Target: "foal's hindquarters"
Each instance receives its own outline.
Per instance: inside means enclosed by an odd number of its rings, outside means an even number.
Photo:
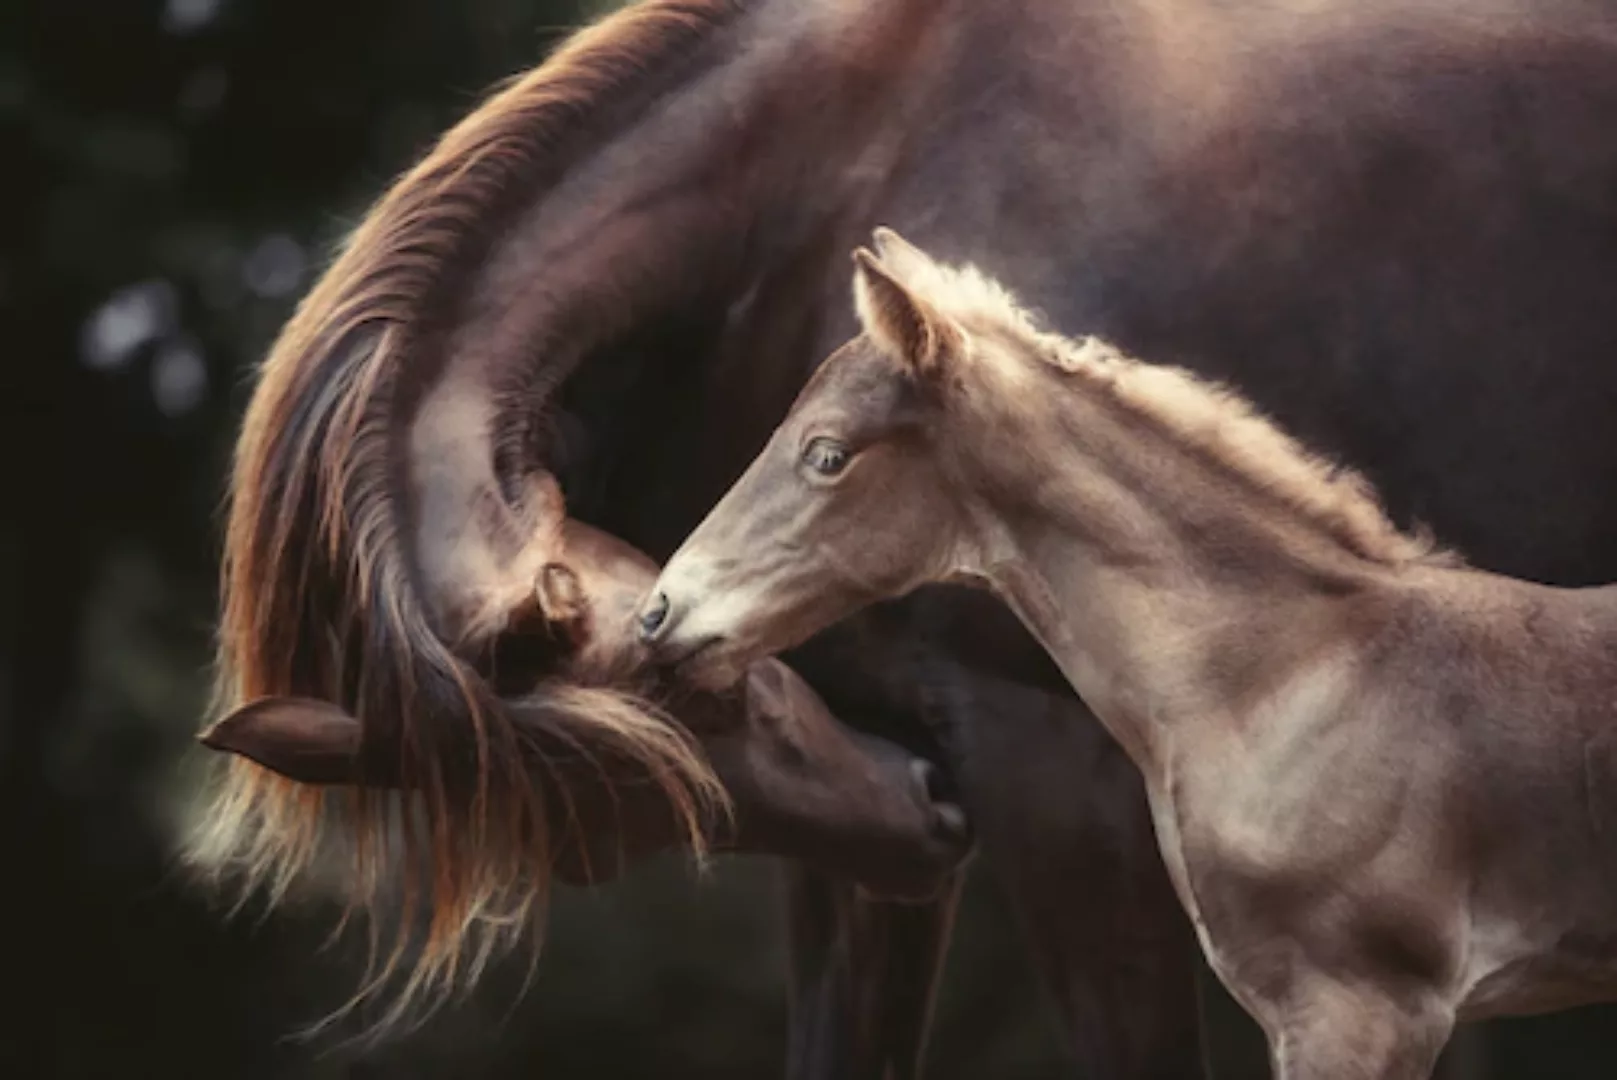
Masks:
[[[1617,592],[1547,590],[1471,571],[1425,568],[1369,600],[1375,632],[1342,643],[1292,670],[1263,697],[1228,708],[1224,721],[1176,730],[1159,775],[1148,780],[1164,854],[1214,970],[1268,1034],[1277,1077],[1416,1080],[1430,1075],[1456,1021],[1555,1010],[1617,996],[1617,870],[1609,834],[1617,828]]]

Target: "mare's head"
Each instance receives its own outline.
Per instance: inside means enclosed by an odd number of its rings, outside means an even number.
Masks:
[[[671,722],[694,735],[735,811],[715,824],[712,841],[722,847],[798,856],[850,876],[884,896],[918,899],[932,895],[969,849],[970,835],[960,808],[948,799],[945,778],[933,764],[885,741],[862,736],[839,722],[804,681],[778,660],[755,663],[736,692],[718,695],[675,685],[654,686],[634,629],[635,608],[657,576],[654,562],[621,540],[578,522],[564,522],[565,561],[546,565],[534,591],[549,633],[566,639],[556,675],[580,686],[637,686],[667,703]],[[558,836],[551,867],[568,884],[596,884],[615,876],[640,857],[692,842],[683,809],[669,798],[642,758],[605,747],[530,746],[526,747],[536,790],[551,801],[550,814],[573,823]],[[303,786],[397,792],[409,786],[396,755],[365,755],[361,722],[331,703],[299,697],[268,697],[239,708],[204,731],[202,741]]]
[[[825,360],[757,459],[670,560],[641,612],[641,635],[663,662],[674,664],[705,685],[722,685],[738,677],[752,659],[794,646],[843,616],[872,602],[904,594],[922,583],[948,579],[964,569],[969,500],[951,460],[951,414],[972,397],[974,371],[987,354],[1010,347],[995,335],[1009,298],[974,272],[943,268],[889,229],[878,229],[871,249],[855,251],[854,295],[863,332]]]

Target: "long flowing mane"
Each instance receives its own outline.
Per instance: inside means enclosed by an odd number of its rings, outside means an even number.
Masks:
[[[402,985],[380,1028],[405,1020],[411,1006],[473,981],[494,952],[512,943],[542,913],[553,841],[546,806],[566,801],[565,791],[543,791],[530,772],[547,747],[564,746],[633,763],[664,791],[698,851],[706,812],[722,796],[705,762],[682,732],[633,696],[553,682],[517,703],[502,702],[469,659],[444,642],[413,577],[400,500],[401,414],[429,362],[430,326],[505,218],[567,167],[562,146],[588,131],[606,108],[631,105],[654,73],[672,66],[743,8],[737,0],[648,0],[579,32],[545,63],[498,91],[454,128],[379,200],[290,320],[261,369],[237,444],[223,557],[215,709],[220,713],[268,695],[298,695],[337,703],[362,721],[364,753],[395,759],[409,797],[302,787],[243,760],[231,760],[190,854],[194,863],[278,900],[336,830],[359,862],[350,905],[375,918],[397,898],[393,944],[379,953],[373,932],[372,972],[352,1004],[398,979]]]
[[[1223,467],[1255,489],[1316,523],[1325,533],[1362,558],[1391,565],[1417,561],[1452,564],[1460,559],[1423,532],[1405,533],[1387,516],[1374,487],[1361,473],[1328,460],[1307,449],[1236,390],[1179,367],[1149,363],[1126,355],[1111,343],[1095,337],[1073,339],[1048,331],[1002,285],[972,266],[953,267],[916,258],[906,263],[906,284],[967,329],[1011,339],[1018,351],[1102,391],[1107,398]]]

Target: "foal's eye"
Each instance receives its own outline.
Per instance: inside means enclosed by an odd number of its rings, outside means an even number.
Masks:
[[[804,464],[823,476],[831,477],[840,474],[845,468],[850,458],[848,450],[841,444],[830,438],[820,437],[810,441],[804,450],[803,459]]]

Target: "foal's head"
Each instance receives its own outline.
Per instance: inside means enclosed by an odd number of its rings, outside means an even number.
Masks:
[[[1263,551],[1274,566],[1310,566],[1312,573],[1338,574],[1364,563],[1396,566],[1414,560],[1448,561],[1424,534],[1406,535],[1386,515],[1364,477],[1315,457],[1238,394],[1184,370],[1130,359],[1099,338],[1071,339],[1041,330],[1004,289],[971,269],[944,268],[885,228],[876,232],[875,249],[855,252],[855,299],[864,332],[825,361],[759,457],[670,560],[640,612],[640,634],[661,662],[683,664],[687,676],[707,686],[732,680],[751,657],[786,649],[862,606],[934,581],[1006,579],[1029,554],[1010,540],[1029,521],[1056,517],[1116,563],[1174,562],[1246,577],[1253,562],[1230,551]]]
[[[1024,369],[1014,337],[1001,332],[1016,310],[1002,290],[973,271],[941,267],[889,229],[878,229],[871,249],[855,251],[854,295],[863,332],[824,361],[762,453],[669,562],[641,613],[641,635],[665,661],[683,664],[688,675],[709,686],[734,680],[751,658],[789,648],[839,618],[876,600],[898,596],[925,582],[951,578],[972,568],[969,482],[956,467],[951,450],[951,415],[972,407],[986,378],[1014,378]]]

